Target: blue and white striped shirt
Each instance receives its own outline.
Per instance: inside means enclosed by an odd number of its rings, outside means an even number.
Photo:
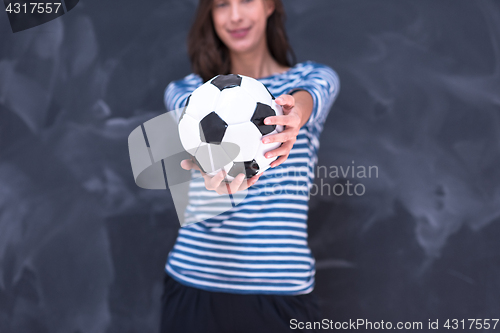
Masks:
[[[165,268],[167,273],[182,284],[206,290],[236,293],[273,294],[292,295],[309,293],[314,288],[315,262],[307,243],[307,221],[309,192],[313,182],[320,136],[324,122],[339,91],[339,80],[337,74],[330,67],[311,61],[306,61],[295,65],[285,73],[274,75],[259,79],[275,97],[299,89],[307,90],[312,96],[314,103],[313,111],[308,121],[301,129],[286,161],[277,167],[266,170],[252,187],[248,188],[247,195],[240,204],[219,215],[181,228],[174,246],[169,255]],[[171,82],[166,89],[164,101],[168,112],[184,106],[189,95],[204,82],[197,74],[191,74],[180,80]],[[206,202],[190,202],[191,208],[210,204],[210,198],[205,198]],[[204,178],[198,177],[199,182],[191,182],[193,187],[204,186]]]

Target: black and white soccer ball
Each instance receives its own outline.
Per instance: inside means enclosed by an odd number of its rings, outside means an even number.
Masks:
[[[231,181],[240,173],[245,174],[246,178],[250,178],[265,171],[277,157],[267,159],[263,154],[280,146],[281,142],[262,143],[262,138],[283,131],[283,125],[264,125],[264,118],[283,114],[281,106],[275,103],[275,98],[263,84],[257,80],[243,75],[228,74],[216,76],[199,87],[189,96],[180,118],[178,128],[181,142],[185,150],[192,155],[194,162],[206,173],[214,177],[223,167],[227,175],[226,180]]]

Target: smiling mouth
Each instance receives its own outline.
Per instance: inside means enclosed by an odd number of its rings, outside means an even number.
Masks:
[[[233,30],[229,30],[229,32],[233,37],[240,38],[244,37],[249,31],[251,27],[246,28]]]
[[[240,29],[232,30],[228,31],[231,33],[241,33],[246,31],[250,29],[251,28],[244,28]]]

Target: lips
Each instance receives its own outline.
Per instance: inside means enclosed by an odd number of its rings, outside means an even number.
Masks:
[[[248,33],[250,29],[251,28],[242,28],[244,29],[239,29],[231,30],[229,31],[230,35],[234,38],[241,38],[245,37]]]

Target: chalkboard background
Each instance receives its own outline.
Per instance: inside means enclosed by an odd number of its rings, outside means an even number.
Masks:
[[[317,291],[325,318],[340,321],[360,318],[375,321],[423,321],[439,319],[498,318],[500,311],[500,2],[493,0],[314,0],[286,0],[287,30],[299,61],[312,60],[331,66],[338,72],[342,87],[322,133],[319,166],[377,166],[379,177],[317,177],[317,185],[363,184],[365,192],[363,196],[326,194],[311,196],[309,221],[310,245],[317,260]],[[13,35],[5,14],[0,14],[0,333],[98,333],[157,332],[164,264],[179,227],[169,191],[141,190],[133,181],[127,146],[127,135],[139,124],[165,111],[162,93],[169,82],[190,73],[185,41],[197,1],[154,1],[82,0],[70,13],[48,23]]]

